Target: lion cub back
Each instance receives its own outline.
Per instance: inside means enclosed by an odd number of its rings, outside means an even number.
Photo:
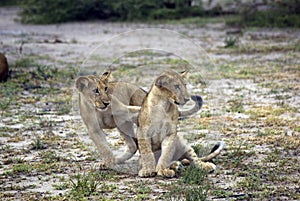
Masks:
[[[141,106],[145,97],[146,97],[147,93],[147,92],[135,85],[130,83],[124,82],[112,82],[108,83],[110,84],[113,89],[113,90],[111,93],[120,101],[124,104],[126,105]]]

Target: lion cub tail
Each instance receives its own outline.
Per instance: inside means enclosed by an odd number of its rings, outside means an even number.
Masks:
[[[210,154],[206,156],[199,158],[200,160],[206,162],[204,161],[208,161],[214,158],[219,155],[222,150],[223,150],[225,146],[225,142],[218,142],[212,149]]]
[[[184,119],[184,118],[192,115],[199,111],[202,107],[203,103],[202,97],[197,95],[193,95],[192,94],[191,99],[195,102],[194,107],[189,110],[183,111],[179,111],[179,117],[180,119]]]

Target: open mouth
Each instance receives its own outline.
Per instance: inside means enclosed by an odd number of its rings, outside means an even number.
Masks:
[[[109,105],[109,103],[103,103],[103,106],[101,107],[97,107],[97,110],[101,111],[106,110]]]

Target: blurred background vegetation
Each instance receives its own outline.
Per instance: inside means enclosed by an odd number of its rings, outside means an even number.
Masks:
[[[122,21],[142,21],[147,22],[151,21],[174,20],[188,18],[197,18],[222,16],[225,20],[227,16],[235,16],[226,21],[228,25],[251,26],[278,27],[300,27],[300,5],[299,0],[264,0],[260,1],[250,0],[246,1],[238,0],[150,0],[57,0],[1,0],[0,6],[9,6],[16,5],[21,7],[20,16],[20,22],[25,23],[42,24],[101,19],[99,20]]]

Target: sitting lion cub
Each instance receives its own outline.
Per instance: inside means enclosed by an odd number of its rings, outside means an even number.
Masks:
[[[187,91],[186,84],[183,78],[187,73],[185,72],[180,75],[173,71],[166,71],[159,76],[154,82],[142,105],[138,120],[138,129],[137,131],[138,145],[140,153],[140,162],[141,168],[139,171],[139,176],[144,177],[152,176],[156,173],[161,176],[172,177],[175,175],[175,171],[171,167],[173,162],[183,159],[187,159],[197,166],[198,166],[205,170],[210,171],[214,170],[217,167],[212,163],[204,162],[198,157],[194,151],[181,137],[177,135],[177,129],[179,113],[177,105],[184,105],[190,98]]]
[[[76,87],[79,92],[79,100],[80,114],[88,130],[89,135],[95,144],[100,154],[103,161],[102,165],[106,167],[111,167],[117,163],[122,163],[132,157],[136,153],[137,149],[136,135],[134,131],[134,125],[137,120],[137,116],[141,105],[147,93],[142,89],[133,84],[126,82],[117,82],[109,81],[111,72],[106,72],[100,77],[91,75],[89,76],[82,76],[76,79]],[[102,129],[112,129],[116,127],[124,139],[127,146],[126,151],[118,157],[114,156],[110,148],[106,139],[106,135]],[[190,110],[180,111],[180,117],[190,116],[200,110],[201,106],[197,101],[197,99],[192,97],[196,104]]]

